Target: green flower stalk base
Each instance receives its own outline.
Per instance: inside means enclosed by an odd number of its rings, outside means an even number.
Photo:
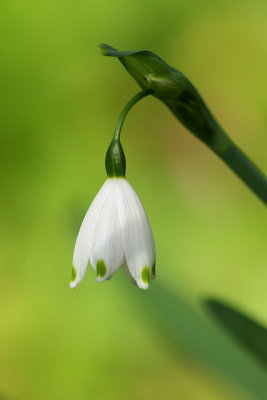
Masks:
[[[126,161],[123,149],[120,142],[120,136],[123,124],[127,114],[134,105],[140,100],[153,92],[150,90],[145,90],[147,91],[142,91],[136,94],[126,105],[122,111],[118,119],[113,138],[109,146],[106,154],[105,163],[107,175],[110,177],[116,176],[117,177],[125,177]]]
[[[230,167],[233,172],[242,179],[245,184],[267,205],[267,178],[259,169],[238,147],[223,130],[211,113],[196,89],[186,77],[182,73],[170,66],[158,56],[150,51],[146,50],[136,51],[119,51],[103,43],[99,48],[103,55],[108,56],[117,57],[122,64],[142,89],[142,92],[135,96],[125,107],[125,113],[122,112],[114,135],[113,146],[117,145],[116,155],[120,152],[119,146],[120,144],[119,140],[121,125],[127,113],[132,106],[137,101],[148,94],[151,94],[163,102],[173,113],[181,123],[185,126],[197,137],[201,140]],[[121,176],[122,170],[113,169],[108,167],[106,172]],[[115,165],[114,162],[109,165]],[[107,156],[111,159],[111,155]]]

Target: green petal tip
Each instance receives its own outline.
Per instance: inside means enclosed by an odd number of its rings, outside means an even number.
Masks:
[[[149,284],[150,280],[150,271],[148,266],[145,266],[142,271],[142,280],[144,284]]]
[[[71,280],[71,282],[74,282],[75,281],[77,274],[76,276],[76,271],[74,267],[72,267]]]
[[[99,260],[97,263],[96,269],[97,271],[97,277],[103,278],[106,274],[107,268],[106,270],[106,266],[103,260]]]

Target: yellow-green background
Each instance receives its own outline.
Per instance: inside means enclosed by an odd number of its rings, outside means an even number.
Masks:
[[[46,0],[9,0],[1,3],[0,121],[1,133],[0,259],[1,265],[0,316],[0,397],[4,399],[50,400],[59,399],[115,399],[244,400],[266,398],[257,390],[267,377],[259,366],[229,340],[201,310],[199,301],[209,295],[227,300],[247,312],[262,323],[267,323],[267,291],[266,208],[209,150],[182,127],[164,106],[154,98],[146,98],[131,111],[124,126],[122,139],[127,159],[127,177],[139,195],[150,219],[157,247],[157,278],[149,291],[144,292],[131,285],[121,271],[105,284],[98,284],[93,270],[89,268],[83,281],[74,292],[69,287],[73,249],[77,233],[84,214],[105,179],[104,158],[119,113],[128,99],[138,91],[136,84],[117,60],[100,56],[96,46],[103,41],[122,50],[150,49],[187,75],[200,91],[212,111],[230,135],[263,170],[267,171],[267,4],[265,0],[248,1],[138,0],[132,1]],[[169,300],[162,287],[176,295],[171,305],[178,311],[173,319],[178,329],[174,336],[170,320],[159,305]],[[228,359],[229,353],[236,357],[236,364]],[[204,327],[211,331],[211,336],[206,336]],[[241,370],[245,371],[241,378],[236,378]]]

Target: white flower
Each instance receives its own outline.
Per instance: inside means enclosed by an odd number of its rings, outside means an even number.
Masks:
[[[128,181],[124,178],[111,177],[107,179],[95,198],[87,212],[81,226],[75,245],[73,260],[73,272],[70,287],[75,288],[83,278],[89,261],[93,268],[97,273],[97,280],[100,282],[110,278],[117,269],[121,267],[125,270],[127,274],[140,288],[145,289],[149,288],[149,281],[155,277],[155,244],[149,221],[139,198]]]

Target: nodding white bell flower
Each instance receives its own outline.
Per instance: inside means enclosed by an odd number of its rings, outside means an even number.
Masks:
[[[97,281],[101,282],[110,278],[119,267],[123,268],[131,280],[143,289],[147,289],[151,279],[155,279],[155,244],[149,220],[139,198],[130,184],[125,178],[125,157],[119,141],[113,141],[108,150],[106,158],[106,168],[109,176],[93,201],[84,218],[77,238],[74,251],[72,276],[70,284],[70,288],[75,288],[84,277],[89,262],[97,274]]]

